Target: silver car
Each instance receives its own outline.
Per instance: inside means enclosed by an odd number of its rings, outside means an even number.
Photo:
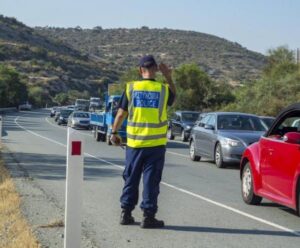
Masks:
[[[75,111],[69,116],[68,121],[68,126],[74,128],[82,128],[89,129],[90,127],[90,116],[89,112],[77,111]]]
[[[213,112],[211,113],[207,113],[204,118],[193,127],[190,140],[190,158],[194,161],[199,161],[203,157],[209,158],[214,160],[217,167],[221,168],[226,166],[227,163],[239,163],[243,153],[246,147],[259,140],[261,136],[265,133],[266,128],[257,116],[249,114],[230,112]]]

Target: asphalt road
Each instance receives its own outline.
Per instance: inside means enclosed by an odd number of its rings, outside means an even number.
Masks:
[[[85,139],[85,153],[83,212],[83,247],[161,247],[165,248],[184,247],[299,247],[300,235],[300,218],[295,215],[294,211],[268,201],[264,199],[260,206],[249,206],[243,203],[240,191],[240,183],[238,165],[225,169],[218,169],[210,161],[192,162],[188,156],[188,145],[179,141],[168,142],[166,160],[159,199],[159,211],[156,217],[164,220],[166,224],[165,229],[151,230],[141,229],[138,225],[143,215],[138,207],[132,212],[138,224],[131,226],[122,226],[118,225],[120,213],[119,198],[123,184],[122,177],[122,171],[124,163],[124,150],[94,140],[90,131],[80,131]],[[9,114],[5,117],[4,124],[3,142],[12,154],[18,165],[12,165],[10,168],[17,181],[22,180],[18,185],[24,200],[23,211],[33,225],[39,225],[47,219],[56,218],[63,218],[65,190],[67,128],[56,125],[46,109],[40,111]],[[54,239],[63,232],[62,228],[55,231],[44,231],[37,232],[46,244],[48,234]],[[62,237],[54,243],[48,247],[62,247]]]

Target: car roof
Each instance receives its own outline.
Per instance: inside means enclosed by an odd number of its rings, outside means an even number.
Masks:
[[[113,95],[109,96],[108,102],[113,102],[111,101],[119,100],[121,97],[121,95]]]
[[[182,111],[176,111],[176,113],[196,113],[200,114],[202,112],[198,111],[191,111],[186,110]]]
[[[82,113],[91,114],[89,112],[83,111],[75,111],[72,113],[76,114],[74,113]]]
[[[209,114],[224,115],[242,115],[249,116],[258,117],[257,115],[248,113],[236,112],[209,112],[205,114]]]
[[[259,116],[259,118],[270,119],[275,119],[275,117],[269,116]]]

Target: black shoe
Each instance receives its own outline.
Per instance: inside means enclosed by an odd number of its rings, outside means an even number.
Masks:
[[[160,228],[164,227],[164,221],[160,220],[158,220],[153,216],[148,216],[144,217],[142,221],[140,226],[142,227],[140,228]]]
[[[129,225],[134,223],[135,221],[131,214],[131,211],[126,210],[122,210],[121,214],[120,223],[122,225]]]

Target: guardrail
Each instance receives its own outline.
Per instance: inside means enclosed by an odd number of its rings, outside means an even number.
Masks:
[[[0,108],[0,112],[1,114],[10,112],[14,112],[18,110],[17,109],[16,107],[11,107],[9,108]]]

